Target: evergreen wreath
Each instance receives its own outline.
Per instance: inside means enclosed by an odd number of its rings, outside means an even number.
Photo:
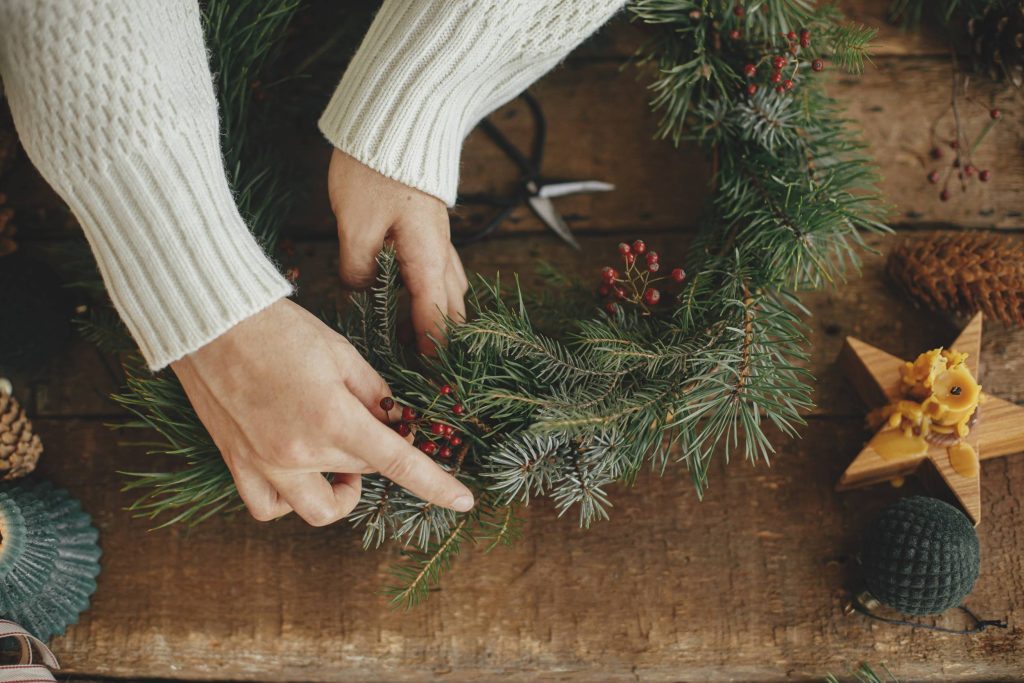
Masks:
[[[743,455],[750,462],[767,461],[773,449],[763,429],[767,423],[792,436],[812,403],[808,373],[800,367],[808,343],[797,293],[835,281],[857,263],[862,231],[885,231],[873,166],[836,102],[825,94],[820,71],[830,68],[861,72],[874,30],[847,24],[836,8],[805,0],[636,0],[628,8],[633,20],[652,26],[655,35],[634,59],[654,79],[650,86],[664,139],[698,142],[713,161],[712,191],[683,272],[659,279],[679,292],[652,297],[657,272],[645,244],[621,245],[623,272],[605,269],[601,284],[615,301],[603,308],[590,290],[552,276],[560,297],[531,296],[510,283],[477,277],[470,291],[468,323],[448,326],[449,343],[435,359],[418,356],[400,346],[395,336],[396,306],[401,286],[393,251],[380,253],[377,284],[331,321],[387,380],[406,419],[397,426],[476,493],[477,507],[464,515],[429,505],[377,474],[363,477],[363,498],[350,520],[362,529],[367,549],[396,541],[404,552],[391,591],[395,604],[410,606],[421,600],[467,541],[506,545],[518,537],[518,513],[533,497],[551,496],[560,514],[574,510],[582,527],[608,517],[610,485],[633,480],[642,469],[687,469],[701,497],[714,453]],[[273,163],[259,163],[266,146],[253,139],[266,125],[252,111],[253,87],[277,54],[299,0],[209,0],[204,8],[206,29],[224,121],[225,156],[240,208],[263,245],[270,251],[288,201]],[[115,398],[136,416],[121,428],[153,429],[163,438],[153,452],[176,456],[182,466],[174,471],[133,473],[128,488],[145,491],[132,509],[167,524],[200,522],[212,515],[242,508],[230,474],[172,372],[149,375],[139,360],[128,360],[126,391]],[[85,334],[98,341],[112,338],[110,314],[83,323]],[[590,302],[590,314],[580,319],[579,299]]]

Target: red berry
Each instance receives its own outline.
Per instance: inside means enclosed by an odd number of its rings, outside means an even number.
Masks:
[[[619,273],[614,269],[606,265],[601,271],[601,276],[603,281],[608,284],[612,284],[619,277]]]
[[[748,93],[748,94],[752,96],[755,95],[758,90],[758,86],[756,84],[752,83],[748,84],[746,89]]]
[[[452,412],[457,416],[462,416],[465,412],[465,407],[461,404],[455,404],[452,408]]]
[[[381,409],[387,412],[395,408],[395,403],[393,397],[385,397],[380,400],[379,404]]]
[[[444,435],[445,431],[445,425],[434,421],[431,425],[431,432],[435,435],[439,436]]]
[[[652,288],[648,288],[644,294],[644,300],[648,305],[652,306],[656,305],[659,301],[661,296],[659,290]]]
[[[744,66],[744,72],[747,77],[753,77],[757,74],[757,69],[755,65],[751,63],[749,63]]]
[[[792,90],[795,84],[794,83],[791,79],[787,79],[782,83],[783,87],[787,90]]]
[[[824,62],[820,59],[814,59],[811,64],[812,70],[816,72],[821,72],[824,68]]]
[[[628,253],[623,256],[624,261],[627,267],[632,266],[635,261],[635,253]]]
[[[964,173],[967,177],[971,177],[977,169],[971,164],[967,164],[964,168]]]
[[[1002,111],[997,108],[992,108],[989,113],[992,120],[996,120],[1000,119],[1002,115]]]
[[[439,392],[442,395],[450,395],[453,390],[449,384],[445,384],[440,387]]]
[[[659,262],[660,258],[658,253],[654,251],[649,251],[645,256],[646,264],[650,264]]]
[[[782,76],[780,71],[774,71],[771,75],[769,80],[773,83],[777,84],[781,82]]]
[[[775,92],[780,94],[785,92],[785,88],[781,85],[779,85],[775,87]]]
[[[656,261],[648,264],[647,269],[650,273],[657,273],[660,268],[660,263]]]
[[[427,440],[420,444],[419,449],[420,447],[421,451],[428,455],[432,455],[436,452],[437,448],[437,444],[431,441]]]
[[[932,159],[937,160],[942,159],[943,155],[941,148],[937,147],[933,147],[929,153]]]
[[[795,31],[790,30],[786,35],[786,37],[789,41],[793,41],[797,40],[797,35]]]
[[[983,182],[988,182],[991,176],[989,169],[985,169],[980,171],[979,176],[979,180]]]
[[[440,448],[438,453],[439,457],[446,459],[452,456],[452,449],[446,446]]]
[[[614,302],[609,302],[605,304],[605,308],[606,312],[610,315],[615,315],[618,309],[618,305]]]
[[[618,252],[622,255],[628,254],[631,250],[630,246],[626,243],[623,242],[618,244]]]
[[[454,429],[452,426],[448,425],[443,425],[443,432],[446,437],[451,437],[454,433]]]
[[[400,436],[405,437],[410,434],[411,430],[408,424],[404,423],[401,423],[396,426],[396,431]]]
[[[729,32],[729,36],[731,40],[737,41],[742,38],[742,33],[739,29],[734,29]]]
[[[935,184],[939,182],[940,178],[940,173],[936,170],[934,170],[928,174],[927,178],[930,183]]]
[[[602,297],[608,296],[610,290],[608,286],[602,284],[598,289],[598,294]]]
[[[402,409],[402,420],[405,422],[410,422],[416,419],[417,415],[416,411],[412,407],[407,406]]]
[[[635,253],[640,254],[644,254],[647,248],[645,242],[642,240],[636,240],[632,245],[632,249]]]
[[[678,283],[684,282],[685,277],[685,271],[681,268],[674,268],[670,274],[671,279]]]
[[[615,286],[614,291],[615,297],[620,300],[626,299],[626,293],[625,289],[620,286]]]
[[[805,48],[809,47],[811,35],[809,30],[805,29],[800,32],[800,45]]]
[[[786,65],[787,61],[786,57],[781,56],[777,56],[773,58],[772,63],[775,69],[780,70]]]
[[[737,4],[738,5],[734,6],[733,12],[736,17],[743,17],[745,13],[744,9],[741,5]]]
[[[462,443],[462,438],[456,435],[454,435],[449,438],[449,442],[451,446],[456,447],[460,446]]]
[[[944,202],[949,200],[950,196],[950,195],[949,191],[945,189],[941,191],[939,196],[940,200]]]

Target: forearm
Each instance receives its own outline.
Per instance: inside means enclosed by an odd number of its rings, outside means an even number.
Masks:
[[[21,140],[37,168],[68,204],[86,233],[113,301],[151,367],[157,369],[207,343],[238,322],[287,294],[291,289],[254,241],[238,212],[225,176],[219,143],[218,119],[197,7],[193,0],[6,0],[0,4],[0,72]]]
[[[417,2],[386,0],[319,122],[322,131],[335,146],[384,175],[454,204],[457,192],[459,155],[463,139],[481,118],[518,94],[555,65],[621,7],[626,0],[425,0]]]

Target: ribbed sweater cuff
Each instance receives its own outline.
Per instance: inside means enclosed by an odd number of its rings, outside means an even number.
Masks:
[[[500,19],[490,15],[491,2],[462,3],[459,11],[452,11],[453,2],[387,2],[383,5],[360,48],[350,64],[318,123],[322,132],[333,145],[386,176],[442,199],[450,207],[456,202],[461,144],[470,130],[489,110],[497,67],[508,67],[508,55],[494,53],[502,36],[493,24]]]
[[[68,202],[87,233],[111,297],[151,369],[156,371],[211,341],[237,323],[292,292],[291,286],[264,254],[239,215],[222,170],[215,137],[196,136],[154,141],[145,153],[118,158],[97,173],[88,173],[70,182],[74,188]]]

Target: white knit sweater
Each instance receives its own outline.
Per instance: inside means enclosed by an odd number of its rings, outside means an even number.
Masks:
[[[219,142],[218,114],[196,0],[0,0],[0,75],[23,144],[38,169],[69,205],[86,233],[112,299],[152,369],[158,369],[196,349],[292,290],[250,235],[236,207],[225,176]],[[454,204],[459,154],[463,138],[481,118],[528,86],[614,13],[626,0],[386,0],[319,123],[331,143],[383,174]]]

